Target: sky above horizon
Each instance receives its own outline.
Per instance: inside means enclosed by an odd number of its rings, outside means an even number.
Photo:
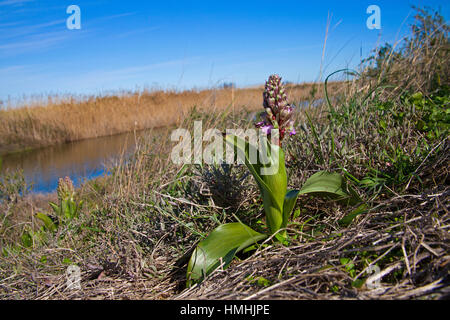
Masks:
[[[324,76],[342,68],[357,68],[361,59],[367,56],[379,44],[395,42],[408,34],[413,12],[411,5],[438,8],[447,21],[450,10],[447,0],[385,1],[327,1],[233,1],[168,1],[47,0],[0,0],[0,99],[5,103],[23,100],[27,97],[55,95],[96,95],[121,90],[140,90],[146,88],[176,89],[207,88],[233,82],[240,87],[262,84],[271,73],[282,75],[284,81],[305,82],[318,80],[328,17],[330,22],[322,72]],[[381,10],[381,30],[371,30],[365,25],[369,15],[365,10],[371,5],[378,5]],[[81,29],[67,29],[66,21],[72,15],[65,12],[70,4],[80,7]]]

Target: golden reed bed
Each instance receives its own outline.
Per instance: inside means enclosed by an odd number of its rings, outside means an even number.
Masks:
[[[116,134],[136,130],[174,125],[182,121],[186,114],[195,106],[198,110],[223,111],[227,109],[231,110],[238,110],[244,108],[248,110],[260,110],[263,86],[255,88],[235,89],[211,89],[199,91],[186,91],[182,92],[164,91],[147,91],[103,97],[92,97],[82,100],[71,98],[67,98],[59,102],[50,102],[45,105],[28,106],[0,111],[0,154],[61,143]],[[312,98],[311,92],[314,84],[289,85],[289,96],[293,102],[307,100]],[[323,98],[323,85],[316,85],[317,91],[314,98]],[[329,91],[333,92],[342,87],[339,82],[329,84]]]

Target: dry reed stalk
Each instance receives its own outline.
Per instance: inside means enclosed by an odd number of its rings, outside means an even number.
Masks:
[[[260,107],[263,88],[206,90],[200,91],[187,91],[179,93],[168,91],[134,93],[121,96],[98,97],[76,102],[72,99],[62,102],[51,102],[47,105],[4,110],[0,111],[0,118],[2,125],[0,129],[0,153],[4,153],[23,149],[28,147],[32,148],[67,142],[116,134],[138,130],[176,125],[180,124],[194,106],[200,111],[217,112],[224,111],[231,107],[237,111],[241,109],[254,110]],[[292,85],[290,89],[293,101],[307,100],[312,84]],[[336,91],[340,87],[339,83],[334,83],[331,89]],[[323,93],[319,92],[317,98],[323,97]]]

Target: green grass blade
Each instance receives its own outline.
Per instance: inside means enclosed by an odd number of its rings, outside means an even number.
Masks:
[[[330,101],[328,93],[328,84],[329,78],[335,74],[342,72],[345,72],[350,73],[350,72],[359,76],[360,74],[356,71],[351,69],[345,68],[347,69],[341,69],[334,72],[327,76],[326,80],[325,78],[324,86],[325,96],[329,109],[330,113],[333,114],[335,113],[335,110]]]
[[[343,218],[338,221],[339,225],[340,225],[343,227],[345,227],[351,224],[351,223],[356,217],[360,215],[368,212],[368,206],[365,204],[363,204],[361,205]]]
[[[287,226],[289,220],[299,194],[300,194],[300,190],[289,190],[286,194],[283,207],[283,222],[281,227],[283,228]]]
[[[313,145],[312,146],[312,147],[317,159],[319,160],[320,164],[325,164],[325,162],[322,153],[321,140],[318,135],[314,124],[308,112],[306,111],[305,110],[305,114],[307,118],[307,119],[312,131],[314,137],[316,141],[317,147]]]
[[[54,211],[56,215],[60,217],[62,215],[62,211],[60,205],[59,207],[56,203],[50,202],[49,203],[49,204],[52,208]]]

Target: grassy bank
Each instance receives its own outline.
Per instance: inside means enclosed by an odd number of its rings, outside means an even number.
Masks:
[[[193,107],[204,112],[247,109],[254,110],[259,108],[263,88],[256,88],[238,89],[227,88],[198,91],[187,91],[179,93],[168,91],[147,91],[123,94],[115,96],[85,98],[79,101],[75,98],[53,99],[49,98],[47,103],[18,108],[12,108],[0,111],[0,120],[2,124],[0,131],[0,154],[15,151],[73,141],[110,135],[137,130],[175,125],[181,122]],[[289,86],[290,95],[296,101],[303,101],[314,98],[324,98],[323,91],[319,85],[309,84]],[[331,90],[336,91],[342,86],[338,83],[333,83]]]
[[[25,186],[19,175],[12,175],[0,185],[0,291],[1,299],[268,299],[440,299],[449,297],[450,243],[448,206],[450,187],[448,163],[450,155],[449,130],[449,110],[450,96],[448,76],[448,26],[438,17],[419,10],[414,31],[399,50],[376,51],[367,68],[330,101],[298,110],[295,114],[297,134],[285,142],[286,164],[291,188],[298,188],[312,175],[320,170],[341,173],[362,201],[355,206],[301,195],[296,204],[293,221],[287,227],[289,242],[283,244],[271,238],[254,250],[240,255],[226,270],[217,270],[200,284],[186,290],[186,263],[196,243],[221,224],[239,220],[257,230],[263,229],[264,211],[256,184],[245,166],[177,166],[169,159],[174,143],[170,141],[170,132],[161,132],[142,140],[132,160],[113,169],[112,176],[91,181],[75,192],[74,203],[81,208],[75,215],[58,216],[48,203],[58,198],[47,199],[20,195]],[[180,127],[192,129],[194,120],[203,120],[203,128],[251,128],[250,111],[238,107],[233,111],[191,109],[180,121]],[[66,285],[66,269],[74,263],[81,268],[81,290],[69,290]],[[369,282],[371,266],[380,271],[380,285],[372,289]],[[56,224],[44,223],[36,216],[42,212],[53,218]]]

